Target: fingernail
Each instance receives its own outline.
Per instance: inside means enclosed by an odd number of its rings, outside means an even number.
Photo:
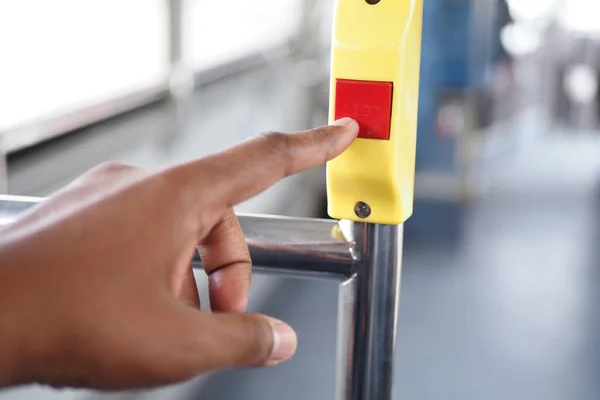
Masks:
[[[335,126],[349,126],[356,123],[356,121],[355,120],[351,118],[346,117],[335,121],[330,125]]]
[[[294,355],[297,347],[297,336],[293,329],[288,325],[278,320],[270,319],[269,321],[273,330],[274,343],[272,352],[269,361],[269,365],[275,365],[280,363],[286,361]]]

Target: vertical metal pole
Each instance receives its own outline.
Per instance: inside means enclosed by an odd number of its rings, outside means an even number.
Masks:
[[[190,4],[185,0],[168,0],[168,10],[169,22],[168,26],[169,52],[169,93],[171,102],[173,123],[171,129],[166,131],[165,141],[167,142],[178,134],[187,118],[190,110],[190,101],[194,90],[195,80],[194,72],[185,53],[186,29],[185,13]]]
[[[305,126],[319,125],[323,124],[327,117],[327,113],[319,113],[320,104],[323,104],[323,93],[321,89],[322,82],[319,76],[315,76],[315,68],[320,64],[324,64],[320,52],[319,26],[322,23],[321,18],[322,13],[316,12],[316,8],[320,5],[321,0],[304,0],[302,3],[302,15],[300,28],[297,35],[293,54],[295,62],[308,69],[308,71],[302,79],[302,86],[305,90],[306,112],[303,117],[305,120]],[[322,114],[322,120],[316,119]],[[329,78],[327,74],[325,77]]]
[[[397,326],[398,304],[401,273],[403,226],[360,224],[354,223],[352,229],[353,241],[360,260],[357,266],[357,273],[351,278],[340,285],[338,317],[338,331],[336,400],[391,400],[393,392],[394,354]]]
[[[176,99],[189,97],[194,88],[194,72],[185,53],[186,35],[186,25],[185,14],[187,9],[191,5],[185,0],[168,0],[168,7],[169,23],[168,27],[169,49],[169,63],[170,73],[169,80],[171,96]]]
[[[4,194],[8,193],[8,180],[7,165],[6,161],[7,155],[3,145],[3,138],[0,132],[0,194]]]
[[[169,30],[169,60],[172,68],[179,65],[183,58],[183,16],[184,0],[168,0]]]

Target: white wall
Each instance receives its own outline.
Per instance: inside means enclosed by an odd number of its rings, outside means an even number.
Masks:
[[[168,69],[168,23],[167,0],[1,0],[0,5],[0,116],[0,131],[14,128],[33,121],[81,109],[164,82]],[[262,0],[258,2],[243,0],[214,1],[188,0],[187,5],[186,53],[193,67],[198,70],[208,69],[283,43],[295,33],[299,23],[299,9],[302,0]]]
[[[0,0],[0,121],[0,130],[4,130],[38,119],[82,108],[147,87],[163,80],[167,71],[167,43],[165,34],[167,27],[164,0]]]

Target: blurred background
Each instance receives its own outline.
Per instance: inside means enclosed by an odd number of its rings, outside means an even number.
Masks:
[[[600,399],[600,105],[598,98],[600,63],[600,3],[589,0],[424,0],[424,12],[415,214],[407,224],[396,364],[395,399]],[[333,0],[51,0],[0,0],[0,192],[45,197],[100,162],[113,160],[153,169],[207,155],[265,130],[295,131],[326,123],[328,106],[329,46]],[[217,373],[161,390],[109,394],[30,387],[0,391],[0,400],[39,399],[288,399],[328,399],[333,397],[337,285],[333,283],[257,276],[253,281],[250,309],[285,319],[297,329],[300,343],[297,356],[289,363],[274,369]],[[288,179],[238,207],[238,211],[326,218],[324,170],[320,168]],[[203,297],[206,279],[197,274]]]

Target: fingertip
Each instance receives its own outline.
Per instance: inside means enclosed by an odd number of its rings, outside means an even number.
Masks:
[[[357,121],[351,118],[342,118],[333,122],[328,126],[332,129],[328,138],[330,145],[330,151],[327,155],[327,161],[328,161],[336,157],[342,153],[352,144],[359,134],[359,125]]]
[[[339,128],[343,128],[344,137],[347,137],[350,142],[354,140],[358,136],[360,127],[357,121],[351,118],[343,118],[337,120],[330,124],[330,126]]]
[[[358,136],[358,132],[360,129],[360,127],[355,119],[349,118],[342,118],[332,122],[329,126],[336,128],[335,130],[339,132],[341,129],[342,136],[348,140],[353,141]]]
[[[297,336],[294,330],[287,324],[279,320],[270,317],[266,317],[271,327],[273,335],[273,348],[267,364],[269,366],[277,365],[287,361],[295,354],[297,347]]]
[[[331,126],[338,126],[343,127],[354,128],[358,134],[358,123],[357,121],[353,119],[348,117],[345,117],[340,119],[336,120],[332,123],[331,122]]]

